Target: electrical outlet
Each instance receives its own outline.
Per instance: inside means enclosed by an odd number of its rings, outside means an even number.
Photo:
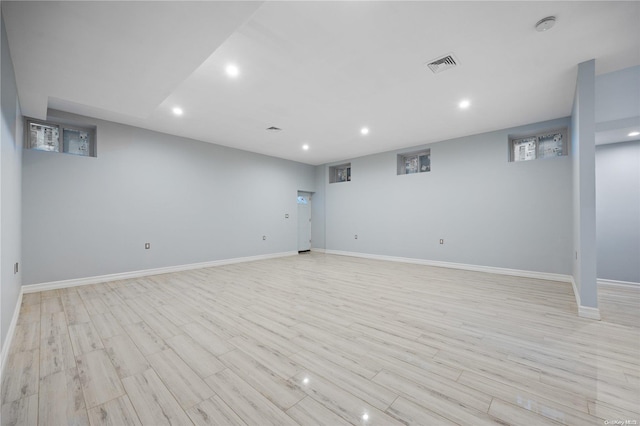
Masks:
[[[145,243],[145,249],[150,249],[150,243]]]
[[[285,218],[288,219],[289,218],[289,214],[285,214]]]
[[[262,238],[264,242],[265,239],[266,241],[266,237],[264,234]]]
[[[439,242],[442,246],[444,243],[444,239],[440,239]]]
[[[358,235],[356,235],[358,234],[354,235],[354,239],[358,239]]]
[[[17,261],[14,265],[14,274],[17,274],[19,271],[19,264]]]

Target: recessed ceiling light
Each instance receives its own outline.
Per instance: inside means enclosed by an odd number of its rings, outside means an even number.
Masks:
[[[308,144],[304,144],[302,147],[302,149],[306,151],[307,150],[309,150],[309,146]]]
[[[225,69],[226,72],[228,76],[234,78],[238,76],[239,74],[239,68],[234,64],[229,64]]]
[[[309,382],[309,378],[307,377],[306,377],[303,379],[303,383],[306,384],[310,383]]]
[[[366,413],[365,412],[362,416],[362,420],[367,421],[369,419],[369,415]]]
[[[172,111],[175,115],[180,116],[183,114],[183,110],[179,107],[174,107],[172,110]]]
[[[535,27],[536,31],[540,32],[544,32],[550,29],[554,26],[556,21],[556,17],[552,16],[551,16],[544,18],[539,21],[535,24]]]
[[[470,100],[466,99],[465,99],[461,101],[460,101],[458,105],[460,109],[465,109],[469,108],[471,104]]]
[[[369,133],[369,129],[367,127],[363,127],[360,131],[362,135],[367,135]]]
[[[638,131],[633,131],[628,134],[629,137],[639,136],[640,134],[640,132]]]

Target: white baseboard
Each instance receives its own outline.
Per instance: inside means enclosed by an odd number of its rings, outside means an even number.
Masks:
[[[326,250],[321,248],[313,248],[312,246],[311,250],[312,252],[325,253],[326,253]]]
[[[7,332],[5,340],[2,345],[2,349],[0,361],[0,381],[4,374],[4,369],[12,342],[14,336],[21,307],[23,294],[24,293],[20,292],[17,301],[8,331]]]
[[[578,311],[581,304],[581,299],[579,291],[576,284],[575,280],[573,276],[571,276],[571,282],[574,295],[576,302],[577,307],[578,305]]]
[[[511,269],[505,268],[466,264],[413,258],[409,258],[381,255],[333,250],[326,249],[325,254],[331,254],[397,262],[406,263],[465,270],[471,271],[514,276],[570,283],[573,279],[570,275]]]
[[[298,255],[298,251],[290,251],[277,253],[236,258],[181,265],[120,273],[111,274],[82,278],[41,283],[22,286],[22,293],[29,293],[100,283],[163,274],[225,265],[290,256]]]
[[[325,250],[325,253],[330,254],[357,257],[370,259],[390,261],[456,269],[497,274],[562,282],[571,283],[578,308],[578,315],[581,317],[597,320],[601,319],[598,308],[590,307],[581,305],[580,298],[573,276],[568,275],[522,270],[457,263],[411,258],[407,258],[391,256],[333,250]]]
[[[598,285],[622,286],[627,287],[640,287],[640,283],[638,282],[619,281],[615,280],[602,279],[598,279],[597,281]]]
[[[571,281],[573,291],[578,309],[578,316],[584,318],[596,320],[601,320],[599,309],[594,307],[585,306],[581,304],[581,299],[580,294],[573,276],[571,276]]]
[[[600,311],[599,313],[599,308],[590,307],[581,305],[579,305],[578,308],[578,313],[579,317],[595,320],[601,320]]]

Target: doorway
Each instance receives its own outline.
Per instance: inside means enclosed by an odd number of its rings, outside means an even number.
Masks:
[[[297,201],[298,225],[298,253],[311,251],[311,203],[312,195],[308,192],[298,191]]]

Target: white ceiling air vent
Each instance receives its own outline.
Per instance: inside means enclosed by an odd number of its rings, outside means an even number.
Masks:
[[[458,65],[458,61],[456,57],[452,53],[441,57],[439,57],[427,63],[428,68],[435,74],[442,72],[455,67]]]

